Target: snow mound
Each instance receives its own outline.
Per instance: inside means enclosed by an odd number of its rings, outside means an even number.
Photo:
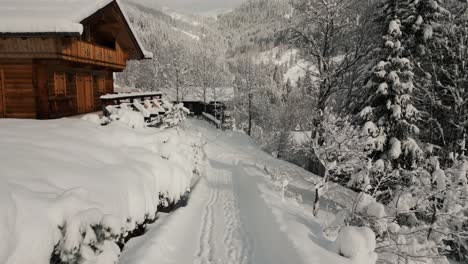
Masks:
[[[375,264],[377,259],[377,255],[374,251],[376,246],[376,238],[374,232],[370,228],[366,227],[344,226],[340,231],[338,237],[336,241],[336,247],[338,254],[348,258],[352,259],[353,263],[360,264]]]
[[[176,201],[188,191],[204,170],[205,158],[200,135],[178,129],[157,130],[153,129],[134,130],[114,123],[104,126],[78,119],[61,119],[50,121],[20,120],[0,120],[0,197],[0,237],[4,238],[0,246],[0,263],[11,264],[35,263],[46,264],[54,254],[65,260],[80,263],[114,263],[120,252],[115,242],[146,220],[154,218],[162,196],[171,201]]]

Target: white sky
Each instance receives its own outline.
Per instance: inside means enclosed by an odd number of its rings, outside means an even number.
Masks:
[[[203,12],[207,12],[219,9],[230,9],[237,6],[245,0],[132,0],[136,2],[156,3],[162,6],[166,6],[174,10],[195,13]]]

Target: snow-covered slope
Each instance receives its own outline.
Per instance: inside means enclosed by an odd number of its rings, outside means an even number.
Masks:
[[[215,129],[207,123],[197,120],[188,120],[187,130],[201,132],[207,139],[207,155],[210,163],[206,176],[197,185],[192,195],[188,206],[168,215],[163,215],[154,225],[150,226],[147,234],[132,241],[123,252],[119,264],[166,263],[230,263],[234,264],[253,263],[259,264],[310,263],[325,263],[342,264],[351,262],[335,253],[333,241],[326,237],[335,237],[330,230],[342,220],[333,213],[340,208],[337,203],[347,203],[354,198],[354,193],[340,186],[330,185],[330,193],[339,195],[326,197],[323,202],[323,208],[317,218],[313,216],[311,207],[314,195],[314,182],[320,178],[289,163],[275,159],[259,149],[257,145],[246,135],[236,132],[223,132]],[[289,180],[284,201],[281,197],[281,183],[283,179],[282,175],[286,175]],[[328,227],[326,234],[321,231]]]
[[[154,2],[142,2],[134,0],[127,0],[126,3],[131,12],[131,18],[140,15],[137,13],[144,13],[148,19],[156,21],[165,25],[164,28],[167,28],[167,32],[163,32],[167,37],[176,39],[178,34],[187,37],[196,41],[200,40],[201,36],[203,36],[202,29],[207,26],[205,22],[208,19],[192,14],[183,14],[166,7],[162,7]]]
[[[115,123],[102,127],[93,123],[77,119],[65,119],[50,121],[16,120],[0,119],[0,234],[2,240],[0,244],[0,264],[48,264],[55,246],[62,260],[71,261],[80,255],[79,263],[96,263],[103,264],[112,263],[120,251],[114,242],[121,236],[124,236],[148,219],[154,217],[162,196],[170,200],[177,200],[188,191],[202,170],[201,140],[198,135],[175,129],[163,130],[150,129],[132,130]],[[104,231],[104,239],[98,231],[100,225]],[[105,252],[100,255],[95,253],[100,250]]]
[[[283,80],[285,83],[289,80],[290,84],[293,86],[297,86],[297,81],[304,78],[307,70],[314,72],[316,68],[310,63],[300,57],[299,50],[294,48],[289,48],[285,46],[276,46],[271,49],[258,53],[256,60],[259,63],[271,63],[280,66],[284,68]]]

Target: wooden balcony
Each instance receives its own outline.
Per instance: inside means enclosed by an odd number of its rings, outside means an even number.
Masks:
[[[86,63],[95,64],[120,68],[125,68],[128,55],[117,45],[115,49],[108,48],[91,43],[77,40],[64,40],[62,44],[61,54],[63,55],[65,59]]]
[[[76,38],[12,38],[0,40],[0,58],[15,59],[35,59],[46,58],[63,59],[76,62],[101,66],[123,71],[125,67],[128,54],[122,50],[120,46],[116,42],[116,48],[112,49],[87,42],[81,41]]]

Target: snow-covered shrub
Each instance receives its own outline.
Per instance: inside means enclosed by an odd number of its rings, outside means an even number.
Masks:
[[[311,139],[301,144],[293,145],[293,151],[306,153],[308,158],[316,158],[322,164],[325,169],[325,174],[322,182],[317,182],[315,187],[316,195],[314,206],[314,214],[317,213],[321,193],[327,189],[327,182],[331,180],[346,186],[347,185],[359,190],[367,190],[369,186],[368,171],[368,157],[369,152],[366,144],[363,144],[364,138],[359,129],[354,127],[350,122],[348,117],[340,117],[335,114],[328,108],[323,115],[320,132],[311,135]]]
[[[449,263],[445,257],[441,256],[438,247],[434,241],[428,240],[423,237],[417,235],[419,228],[415,227],[411,228],[405,227],[400,227],[396,224],[392,223],[386,236],[378,242],[378,248],[379,259],[380,259],[388,263],[403,264],[411,263],[442,264],[447,264]]]
[[[371,229],[367,227],[346,226],[341,228],[336,243],[335,241],[337,253],[345,257],[352,259],[352,262],[356,264],[375,264],[377,259],[377,255],[374,251],[376,247],[376,238],[374,233]]]
[[[167,101],[163,100],[163,106],[166,110],[165,116],[164,114],[161,119],[161,123],[160,127],[165,128],[173,127],[178,125],[185,120],[190,112],[188,109],[183,106],[183,103],[176,104],[174,105],[171,103]]]
[[[308,153],[310,157],[316,157],[325,166],[327,178],[333,181],[358,190],[365,190],[369,187],[368,170],[368,157],[369,152],[366,145],[363,143],[365,139],[360,130],[351,124],[348,117],[339,117],[330,110],[328,108],[324,115],[324,119],[322,123],[323,132],[319,143],[317,138],[313,138],[300,144],[293,144],[293,151],[297,152],[302,151]]]
[[[369,194],[363,193],[359,195],[354,207],[355,214],[346,221],[353,224],[369,226],[378,235],[379,257],[391,263],[447,263],[444,255],[448,255],[460,261],[466,260],[467,252],[467,242],[468,236],[466,232],[468,224],[468,217],[466,178],[466,161],[462,159],[455,163],[453,167],[445,171],[440,168],[440,164],[436,158],[431,158],[419,169],[413,171],[393,170],[401,174],[406,173],[405,177],[409,182],[410,186],[393,191],[392,198],[385,207]],[[374,196],[380,196],[379,192],[374,192]],[[400,180],[403,175],[399,175]]]
[[[144,116],[139,112],[135,111],[131,108],[126,105],[127,104],[123,104],[119,107],[107,106],[106,109],[110,114],[109,118],[107,123],[114,122],[130,128],[136,129],[140,129],[146,127],[146,122],[145,124]]]
[[[0,263],[39,263],[114,263],[120,252],[119,247],[129,235],[149,221],[154,220],[160,203],[159,197],[162,193],[171,201],[177,201],[186,194],[204,172],[206,163],[201,135],[174,128],[163,130],[148,129],[134,130],[113,122],[106,126],[102,126],[78,119],[61,119],[48,122],[25,120],[1,120],[0,143],[4,148],[0,149],[0,209],[0,235],[4,240],[0,245]]]
[[[106,119],[105,118],[101,118],[99,115],[95,114],[86,114],[80,119],[87,121],[97,124],[104,124]]]
[[[121,230],[118,219],[114,219],[111,215],[103,215],[98,209],[91,209],[79,213],[66,221],[65,226],[61,227],[62,237],[59,243],[55,247],[51,262],[54,264],[62,263],[71,264],[77,263],[82,264],[94,263],[111,264],[117,263],[118,258],[120,255],[120,248],[116,243],[124,230]]]

